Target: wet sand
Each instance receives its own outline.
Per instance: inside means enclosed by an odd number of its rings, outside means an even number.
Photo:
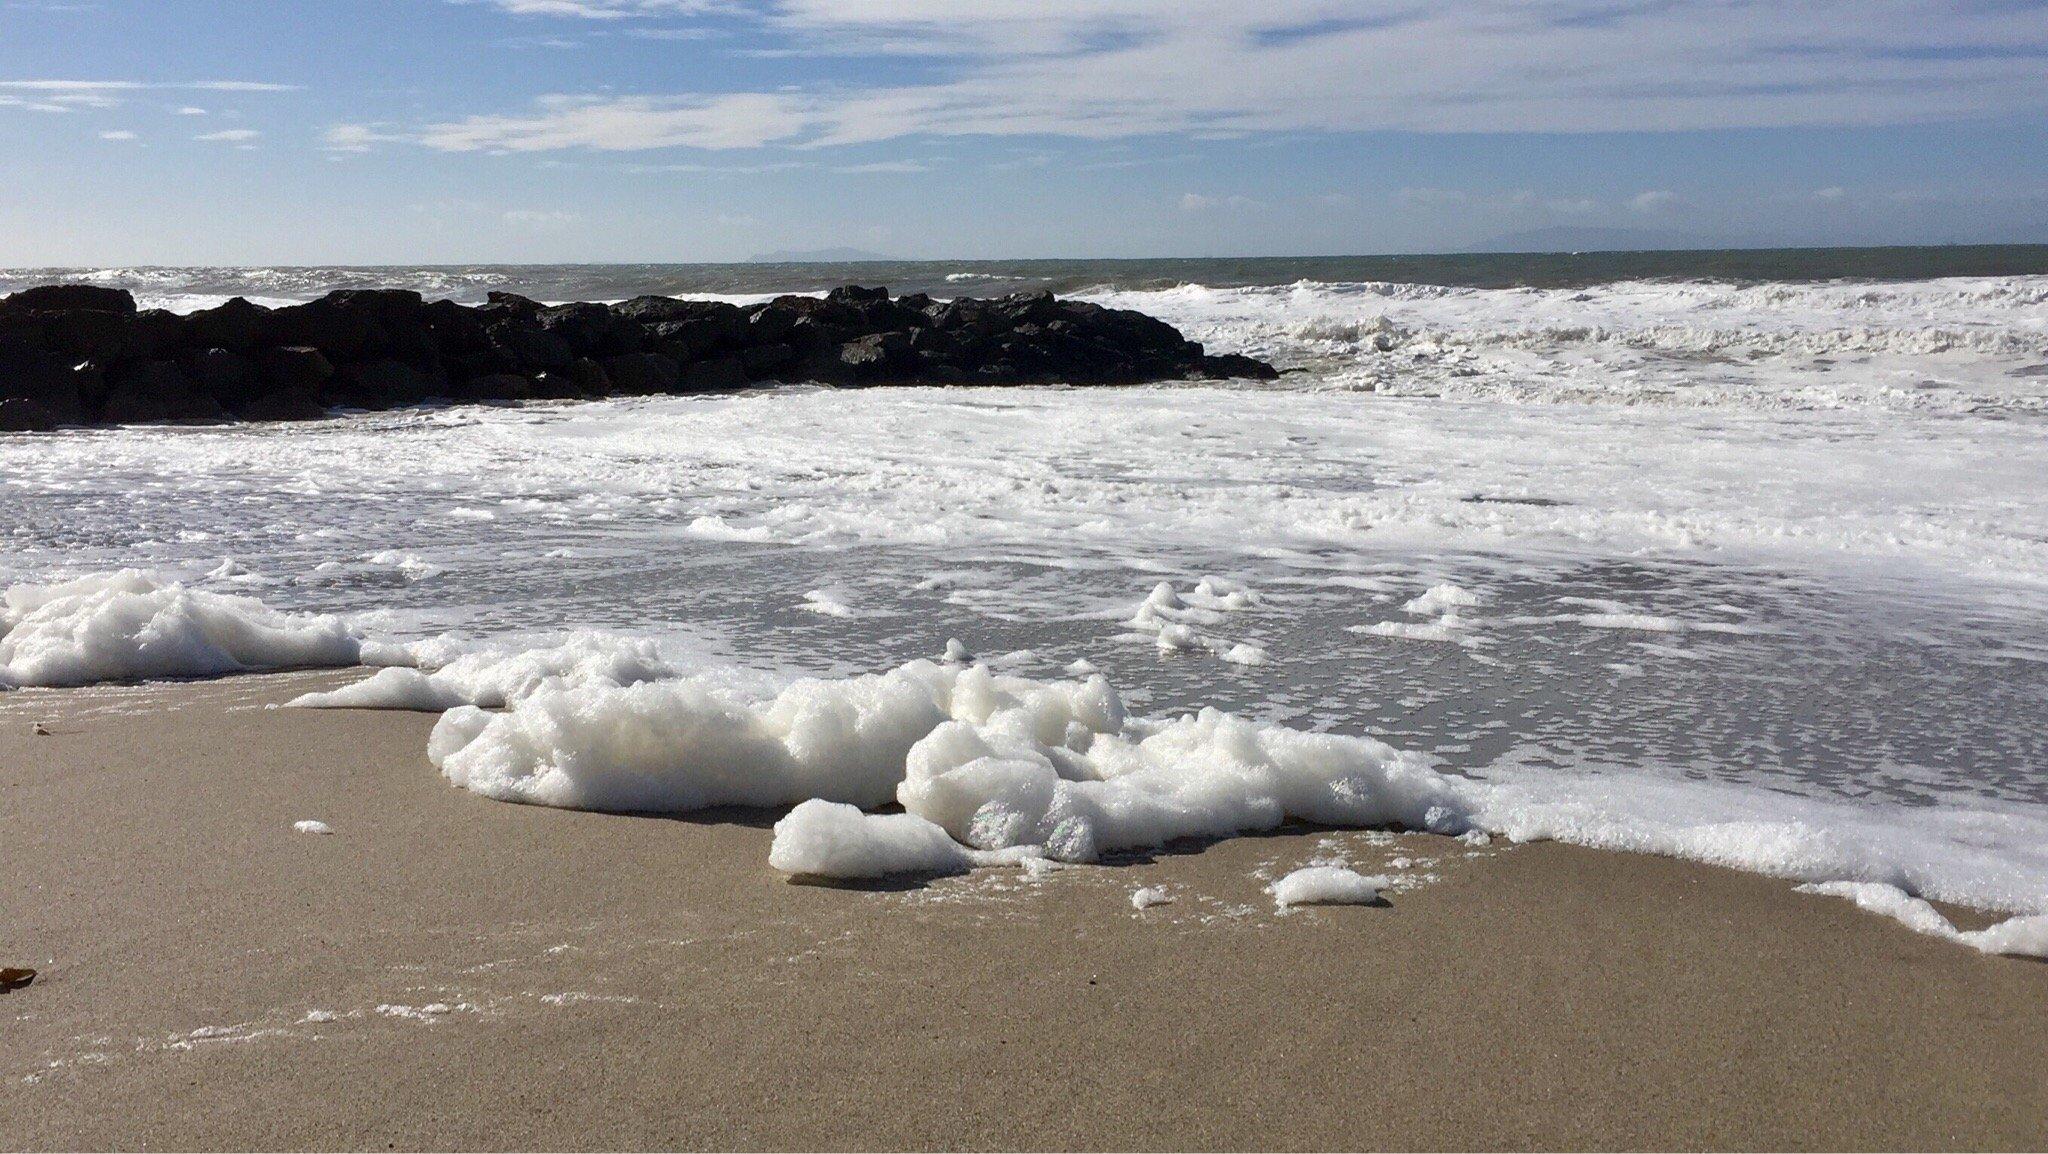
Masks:
[[[0,697],[0,964],[38,967],[36,983],[0,997],[0,1144],[9,1147],[827,1147],[2041,1147],[2048,1144],[2048,964],[1982,956],[1773,880],[1670,861],[1551,845],[1471,847],[1426,835],[1302,832],[1245,838],[1128,864],[1059,870],[1035,882],[1010,869],[912,886],[860,889],[790,885],[766,866],[769,814],[721,813],[685,820],[560,812],[495,803],[449,788],[424,760],[428,715],[264,710],[262,705],[349,678],[331,673]],[[1335,851],[1370,873],[1403,856],[1435,880],[1391,894],[1389,904],[1274,914],[1261,879]],[[1128,896],[1162,884],[1177,900],[1139,913]],[[293,832],[307,818],[330,823],[332,837]]]

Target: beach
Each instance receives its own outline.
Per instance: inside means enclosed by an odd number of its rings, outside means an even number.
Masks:
[[[1287,830],[1031,875],[1014,868],[854,887],[791,884],[764,864],[774,811],[710,810],[671,820],[500,804],[448,787],[423,754],[433,714],[263,708],[357,675],[326,672],[78,690],[22,690],[0,698],[0,863],[7,879],[0,964],[36,966],[37,981],[0,997],[7,1025],[0,1098],[9,1147],[36,1148],[1524,1147],[2032,1148],[2048,1142],[2048,1040],[2037,1027],[2048,965],[1982,955],[1769,878],[1636,854],[1368,831]],[[1406,878],[1380,905],[1276,911],[1263,886],[1290,868],[1331,856]],[[1138,911],[1130,895],[1157,885],[1174,900]],[[1991,919],[1947,908],[1966,927]]]

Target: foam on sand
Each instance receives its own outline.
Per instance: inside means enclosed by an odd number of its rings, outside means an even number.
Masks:
[[[496,709],[544,690],[599,686],[615,687],[678,676],[649,640],[581,630],[552,646],[532,649],[486,648],[452,655],[432,642],[398,647],[405,662],[426,668],[399,666],[384,669],[367,679],[332,691],[307,693],[286,703],[288,707],[389,709],[437,712],[465,705]]]
[[[48,585],[17,584],[0,594],[0,686],[75,686],[134,679],[213,676],[244,671],[355,665],[367,659],[363,635],[340,617],[279,613],[255,599],[197,590],[140,570],[128,569]]]
[[[1798,887],[1801,892],[1846,898],[1865,910],[1891,917],[1919,933],[1950,940],[1985,953],[2048,957],[2048,914],[2015,917],[1978,931],[1961,931],[1928,902],[1885,883],[1839,881],[1808,884]]]
[[[798,804],[775,825],[769,865],[790,875],[827,878],[868,878],[895,875],[934,875],[962,872],[973,866],[974,856],[937,826],[911,814],[869,815],[852,805],[815,799]]]
[[[949,872],[1007,861],[1096,861],[1104,854],[1192,837],[1225,837],[1297,821],[1340,827],[1400,826],[1468,837],[1543,840],[1677,857],[1805,882],[1875,883],[1930,897],[2025,914],[2048,913],[2048,855],[2045,823],[2015,812],[1861,807],[1727,785],[1627,777],[1504,773],[1485,780],[1441,774],[1424,759],[1367,737],[1305,732],[1212,709],[1161,719],[1131,717],[1105,678],[1042,681],[996,674],[984,666],[915,661],[877,675],[794,681],[772,692],[732,671],[625,685],[543,686],[495,714],[467,705],[448,711],[434,729],[428,755],[453,784],[502,800],[578,808],[676,813],[715,805],[800,806],[777,827],[770,862],[794,876],[853,877]],[[2029,946],[2025,919],[1984,939]],[[903,814],[863,814],[895,801]]]
[[[1281,909],[1310,904],[1373,904],[1379,900],[1380,890],[1390,883],[1385,877],[1369,877],[1342,866],[1323,865],[1301,868],[1289,873],[1267,888]]]

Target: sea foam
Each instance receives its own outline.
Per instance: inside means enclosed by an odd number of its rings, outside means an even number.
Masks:
[[[76,686],[119,680],[211,676],[244,671],[359,664],[366,660],[364,636],[341,617],[279,613],[253,598],[205,592],[133,568],[47,585],[17,584],[0,594],[0,686]]]

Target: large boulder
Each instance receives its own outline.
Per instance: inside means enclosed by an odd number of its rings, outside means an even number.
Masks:
[[[748,375],[740,356],[730,354],[682,365],[676,389],[677,393],[695,393],[729,391],[744,388],[749,382]]]
[[[341,365],[322,390],[322,397],[334,404],[376,410],[416,404],[447,392],[445,379],[397,359],[386,359]]]
[[[292,387],[270,392],[254,398],[242,407],[239,414],[246,421],[301,421],[321,419],[328,415],[328,410],[321,402],[315,390],[305,387]]]
[[[56,429],[60,423],[56,415],[38,401],[19,397],[0,398],[0,433],[50,431]]]
[[[227,415],[215,399],[199,390],[177,362],[162,360],[130,364],[112,379],[102,409],[102,419],[116,424],[173,421],[208,421],[225,419]]]
[[[234,352],[246,352],[256,344],[270,316],[270,311],[241,297],[235,297],[213,308],[192,312],[184,317],[185,339],[192,347],[225,349]]]
[[[135,360],[154,360],[169,357],[186,341],[187,317],[160,308],[140,311],[126,327],[126,340],[120,352],[120,359]]]
[[[43,325],[43,345],[53,353],[76,360],[110,361],[122,355],[127,347],[135,314],[109,311],[76,310],[47,314]]]
[[[623,395],[652,395],[673,392],[679,380],[678,363],[667,357],[653,353],[633,353],[609,358],[602,363],[613,393]]]
[[[89,409],[104,390],[104,376],[96,364],[78,363],[53,353],[19,346],[0,346],[0,399],[15,399],[33,402],[60,424],[81,423],[87,419]]]
[[[22,290],[0,299],[0,312],[37,312],[92,311],[133,316],[138,309],[133,297],[127,290],[89,285],[65,284],[34,287]]]
[[[266,388],[272,390],[296,390],[317,391],[334,375],[335,369],[328,357],[318,349],[310,346],[285,346],[264,349],[257,359],[260,374]]]

